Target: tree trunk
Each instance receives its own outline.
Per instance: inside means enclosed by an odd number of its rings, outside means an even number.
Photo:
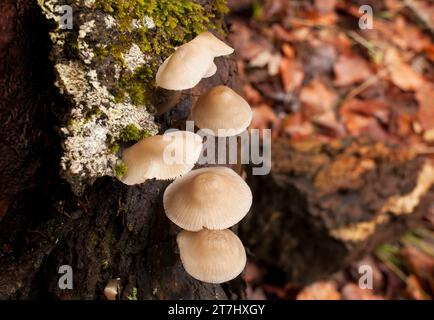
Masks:
[[[0,161],[0,299],[48,298],[59,299],[104,299],[104,287],[110,280],[120,278],[121,291],[119,295],[120,299],[234,299],[242,297],[242,281],[236,280],[222,286],[202,283],[191,278],[182,267],[176,245],[175,236],[179,230],[166,218],[162,206],[162,193],[169,182],[153,180],[137,186],[128,187],[111,177],[100,178],[80,196],[75,195],[68,184],[60,176],[61,138],[58,131],[66,119],[70,103],[58,94],[53,84],[55,80],[52,63],[48,59],[51,48],[48,33],[48,26],[35,1],[21,0],[3,0],[0,4],[0,11],[3,17],[0,21],[0,98],[0,118],[2,122],[0,140],[2,155]],[[185,94],[175,109],[157,119],[162,131],[188,116],[192,100],[191,94]],[[235,62],[230,59],[217,59],[219,73],[207,80],[207,85],[226,83],[235,86]],[[61,290],[58,285],[60,265],[71,265],[73,272],[73,290]],[[199,92],[202,87],[198,86],[195,90]]]

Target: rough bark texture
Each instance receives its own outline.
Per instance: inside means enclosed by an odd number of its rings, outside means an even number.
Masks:
[[[27,0],[5,0],[0,3],[1,18],[0,23],[0,119],[2,123],[0,135],[0,169],[0,299],[52,298],[57,299],[104,299],[103,290],[109,280],[119,277],[122,288],[120,297],[124,299],[134,296],[135,287],[138,299],[212,299],[241,298],[243,283],[238,279],[224,286],[205,284],[195,280],[186,274],[180,262],[174,237],[178,231],[165,217],[162,207],[162,193],[169,182],[153,181],[134,187],[127,187],[113,178],[101,178],[80,197],[76,197],[71,191],[69,185],[59,177],[60,168],[61,142],[58,132],[68,108],[53,86],[54,74],[52,66],[48,59],[50,49],[47,25],[35,3]],[[173,111],[158,118],[163,129],[176,125],[178,120],[187,118],[193,97],[187,93]],[[223,83],[234,85],[235,62],[229,59],[218,59],[219,73],[207,80],[207,85]],[[58,286],[58,268],[62,265],[71,265],[74,271],[74,290],[60,290]],[[202,90],[200,85],[195,90]]]
[[[307,283],[328,275],[372,250],[377,245],[383,242],[393,240],[415,223],[420,222],[433,200],[434,192],[432,186],[434,182],[434,174],[433,167],[422,159],[403,149],[361,139],[340,141],[325,145],[315,142],[290,144],[286,141],[280,141],[273,144],[273,165],[271,175],[262,177],[250,177],[250,184],[253,188],[254,200],[252,211],[241,226],[241,237],[252,253],[252,259],[266,266],[292,283]]]

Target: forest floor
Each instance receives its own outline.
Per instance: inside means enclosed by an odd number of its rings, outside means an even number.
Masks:
[[[255,110],[251,128],[273,128],[273,139],[301,140],[314,137],[325,142],[341,137],[366,135],[374,139],[410,146],[428,157],[434,158],[434,3],[429,0],[340,1],[334,0],[290,1],[286,0],[230,0],[229,38],[238,53],[237,62],[243,84],[244,95]],[[368,256],[328,278],[303,288],[274,279],[263,277],[264,271],[257,265],[249,264],[244,277],[248,285],[248,298],[256,299],[434,299],[434,204],[431,211],[426,213],[426,227],[410,231],[395,243],[384,244]],[[359,289],[359,265],[371,265],[373,272],[373,290]],[[361,29],[359,23],[369,27],[369,18],[359,11],[360,5],[370,5],[373,12],[372,28]]]

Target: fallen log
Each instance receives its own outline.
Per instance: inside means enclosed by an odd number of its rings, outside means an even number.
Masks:
[[[421,222],[421,217],[426,213],[434,198],[434,166],[408,149],[360,138],[361,139],[348,139],[327,144],[312,141],[293,143],[281,140],[273,144],[272,153],[272,170],[270,175],[248,177],[255,198],[251,213],[240,227],[241,237],[252,254],[251,259],[273,270],[280,270],[285,280],[294,283],[308,283],[329,275],[375,248],[380,243],[394,239],[411,226]]]

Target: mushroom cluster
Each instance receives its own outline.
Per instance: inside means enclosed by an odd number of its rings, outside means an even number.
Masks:
[[[178,234],[177,239],[181,260],[186,272],[198,280],[210,283],[221,283],[237,277],[244,269],[246,262],[246,252],[241,241],[229,228],[238,223],[249,211],[252,203],[252,193],[246,182],[232,169],[222,166],[201,168],[191,171],[201,155],[203,144],[202,137],[194,133],[185,131],[176,131],[162,135],[145,138],[132,146],[124,150],[122,158],[128,170],[120,180],[127,185],[139,184],[153,178],[164,180],[176,179],[164,191],[163,204],[167,217],[183,230]],[[194,87],[201,79],[212,76],[218,70],[213,58],[233,53],[233,49],[209,32],[203,32],[191,41],[181,46],[163,62],[156,75],[156,85],[168,90],[182,90]],[[213,136],[224,137],[235,136],[246,130],[252,119],[252,112],[248,103],[240,96],[227,86],[219,85],[209,90],[200,97],[192,109],[191,117],[199,129],[207,129]],[[168,149],[172,152],[183,155],[177,161],[168,163],[164,156]]]

